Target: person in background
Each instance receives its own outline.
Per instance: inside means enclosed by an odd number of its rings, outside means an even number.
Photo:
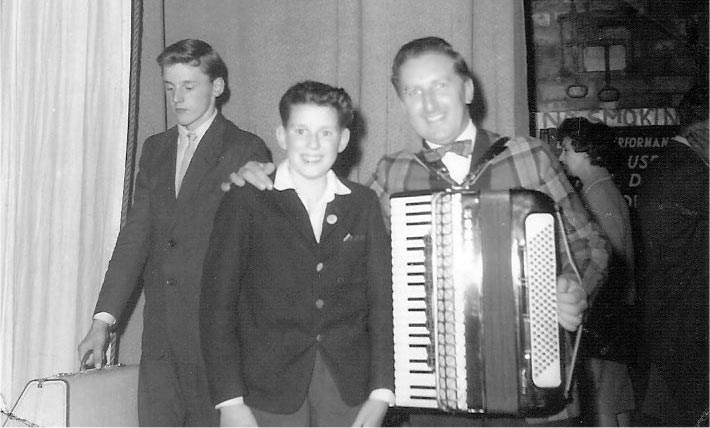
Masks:
[[[609,263],[607,280],[599,288],[592,298],[591,313],[604,313],[613,322],[620,319],[612,316],[619,311],[632,312],[631,308],[635,301],[634,252],[629,210],[626,201],[614,182],[611,171],[616,171],[623,162],[623,154],[616,141],[612,129],[601,123],[591,123],[585,118],[569,118],[564,120],[558,129],[557,137],[562,146],[560,160],[569,176],[578,179],[581,184],[580,196],[592,218],[598,223],[611,244],[612,254]],[[634,395],[628,366],[622,362],[588,356],[584,362],[587,376],[591,382],[592,391],[586,391],[591,399],[593,419],[591,426],[631,426],[634,404]],[[610,324],[608,329],[615,329]]]
[[[389,223],[389,196],[397,192],[413,190],[442,190],[462,181],[500,136],[476,127],[470,118],[468,105],[473,101],[474,91],[472,75],[463,57],[446,41],[437,37],[425,37],[408,42],[400,48],[393,62],[391,79],[410,124],[422,140],[422,154],[434,159],[431,166],[424,166],[416,158],[416,153],[404,151],[383,157],[379,162],[370,186],[379,196],[386,223]],[[506,190],[519,187],[540,191],[548,195],[560,206],[576,264],[582,274],[579,280],[568,260],[564,257],[564,271],[557,281],[558,314],[560,325],[568,331],[575,331],[580,324],[587,305],[587,297],[605,277],[608,254],[608,244],[588,215],[550,148],[539,140],[523,137],[502,140],[497,147],[504,149],[487,165],[473,189]],[[410,415],[411,425],[430,425],[510,424],[516,425],[533,424],[574,424],[579,412],[574,404],[551,418],[529,419],[508,419],[485,416],[463,417],[423,413]],[[232,184],[243,185],[247,181],[260,189],[271,189],[273,185],[267,174],[274,166],[251,162],[230,177]]]
[[[644,425],[681,426],[708,426],[708,278],[709,274],[708,231],[709,214],[708,195],[708,87],[706,82],[689,89],[677,109],[681,127],[679,135],[671,139],[661,155],[647,168],[638,196],[638,212],[641,241],[641,282],[645,311],[643,333],[648,369],[647,386],[641,411]]]
[[[100,369],[109,331],[122,316],[142,272],[145,297],[144,320],[138,391],[138,418],[141,426],[210,426],[219,423],[219,415],[210,402],[199,339],[198,310],[203,261],[212,228],[214,215],[222,198],[221,183],[248,160],[270,161],[271,156],[263,141],[256,136],[240,129],[221,115],[220,108],[229,96],[227,67],[214,49],[203,40],[187,39],[168,46],[158,57],[168,103],[178,125],[148,138],[144,145],[136,183],[134,200],[125,225],[120,232],[97,302],[91,328],[78,347],[79,359]]]
[[[350,96],[343,90],[319,82],[305,81],[288,88],[279,104],[282,125],[277,128],[275,137],[288,156],[273,175],[274,192],[262,192],[250,186],[229,191],[218,211],[204,267],[200,330],[212,401],[220,409],[222,426],[380,426],[389,404],[394,401],[392,297],[390,246],[376,195],[366,187],[337,177],[331,167],[349,142],[353,111]]]

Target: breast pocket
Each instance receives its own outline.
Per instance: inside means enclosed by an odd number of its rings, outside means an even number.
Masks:
[[[341,274],[339,283],[344,285],[348,284],[364,282],[367,277],[367,248],[365,240],[352,240],[344,242],[341,248],[340,255]]]

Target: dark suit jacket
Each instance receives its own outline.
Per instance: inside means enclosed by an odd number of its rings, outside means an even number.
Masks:
[[[390,244],[375,193],[363,186],[342,180],[353,193],[337,196],[327,205],[320,244],[315,240],[307,213],[294,190],[261,192],[250,186],[232,189],[225,198],[215,218],[215,225],[205,262],[201,306],[201,339],[212,399],[215,404],[239,396],[244,396],[246,404],[272,413],[290,413],[298,409],[306,396],[317,351],[321,353],[337,385],[342,399],[352,406],[362,403],[374,388],[393,389],[393,343]]]
[[[708,285],[709,269],[708,248],[709,184],[708,167],[698,155],[685,145],[671,140],[659,158],[654,161],[644,173],[643,183],[639,190],[638,221],[640,236],[638,246],[641,252],[640,284],[644,297],[646,316],[645,332],[649,361],[656,363],[684,361],[685,376],[694,377],[698,369],[704,371],[705,380],[699,379],[707,385],[708,361]]]
[[[120,319],[142,271],[145,298],[142,358],[158,359],[168,356],[178,363],[201,364],[201,355],[199,347],[198,304],[203,261],[212,228],[214,215],[224,194],[220,187],[221,183],[228,180],[228,176],[249,160],[268,161],[271,155],[260,138],[240,129],[219,113],[200,142],[184,178],[179,196],[175,197],[175,165],[178,134],[177,127],[150,137],[145,141],[136,183],[134,201],[124,228],[120,231],[94,313],[105,311]]]

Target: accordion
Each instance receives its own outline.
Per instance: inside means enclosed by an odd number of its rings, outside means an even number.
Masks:
[[[397,193],[390,198],[393,272],[393,303],[396,406],[435,409],[452,412],[531,416],[551,415],[565,406],[564,336],[558,322],[556,306],[557,252],[558,228],[554,201],[541,192],[520,189],[496,192],[461,190]]]

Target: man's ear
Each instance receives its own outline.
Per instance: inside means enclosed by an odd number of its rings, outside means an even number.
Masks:
[[[276,130],[276,137],[278,145],[284,150],[286,150],[286,133],[285,128],[281,124]]]
[[[212,83],[213,85],[213,96],[216,98],[220,96],[224,91],[225,87],[225,83],[223,78],[221,77],[217,77],[219,78],[214,79]]]
[[[348,145],[350,138],[350,129],[346,128],[342,130],[338,147],[338,153],[342,153],[346,148]]]
[[[473,100],[474,94],[474,87],[473,82],[471,78],[467,78],[464,82],[464,88],[465,100],[466,104],[471,104]]]

